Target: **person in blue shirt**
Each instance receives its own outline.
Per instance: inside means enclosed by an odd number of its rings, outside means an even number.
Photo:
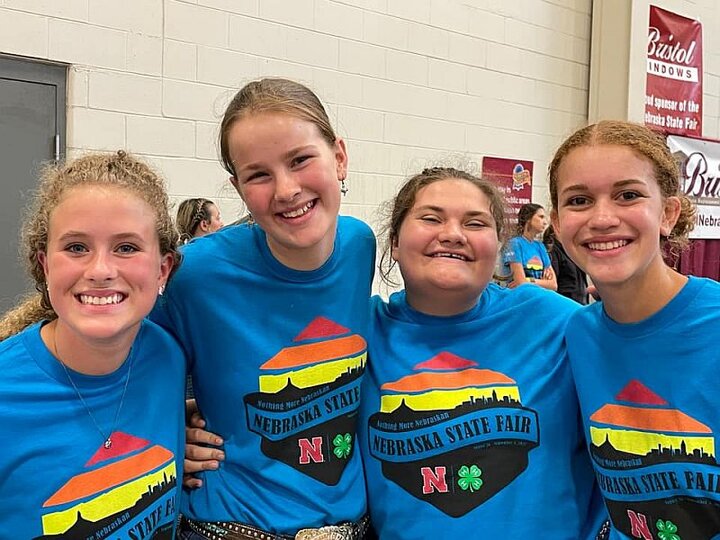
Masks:
[[[260,538],[336,534],[361,538],[367,525],[365,484],[356,439],[356,421],[361,384],[367,361],[367,306],[374,269],[375,239],[369,227],[358,220],[338,215],[349,162],[344,141],[335,134],[322,103],[308,87],[285,79],[263,79],[246,84],[230,102],[221,121],[219,145],[224,166],[253,219],[189,242],[183,249],[183,264],[150,317],[172,332],[188,354],[195,397],[208,429],[221,438],[223,444],[208,469],[189,482],[203,488],[186,492],[181,504],[181,538]]]
[[[566,319],[579,307],[576,303],[539,287],[501,288],[490,282],[505,229],[502,197],[494,184],[453,168],[430,168],[409,179],[395,197],[384,236],[387,240],[381,263],[381,274],[388,281],[396,264],[405,287],[388,299],[372,298],[368,372],[363,385],[359,430],[373,526],[381,539],[406,539],[472,537],[523,538],[537,536],[559,540],[595,539],[604,517],[580,428],[579,410],[563,340]]]
[[[548,252],[543,243],[537,239],[545,230],[547,226],[544,208],[537,204],[529,203],[522,206],[518,211],[517,235],[508,241],[502,252],[502,259],[504,266],[504,273],[510,280],[508,287],[513,288],[525,283],[531,283],[550,290],[557,290],[557,281]]]
[[[90,154],[46,169],[23,229],[24,256],[38,292],[0,319],[0,419],[3,425],[2,434],[0,538],[173,538],[178,514],[184,440],[184,389],[185,359],[181,349],[168,333],[145,319],[180,259],[176,249],[177,235],[169,213],[168,199],[161,179],[145,164],[121,151],[114,154]]]
[[[682,249],[694,224],[694,207],[680,189],[680,172],[662,137],[643,126],[621,121],[602,121],[576,131],[560,146],[549,168],[553,226],[569,255],[591,278],[602,300],[574,314],[568,323],[567,344],[582,411],[585,434],[598,482],[612,521],[611,539],[681,539],[708,540],[720,538],[720,469],[717,444],[720,427],[720,395],[712,385],[720,371],[720,355],[716,337],[720,319],[720,284],[714,281],[680,274],[664,262],[663,252]]]

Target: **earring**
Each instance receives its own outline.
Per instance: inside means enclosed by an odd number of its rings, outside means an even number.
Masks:
[[[161,284],[159,287],[158,291],[158,295],[161,296],[163,295],[165,288],[165,284]]]
[[[343,196],[345,196],[349,190],[348,189],[345,183],[345,178],[341,178],[343,179],[340,179],[341,184],[340,191],[341,192]]]

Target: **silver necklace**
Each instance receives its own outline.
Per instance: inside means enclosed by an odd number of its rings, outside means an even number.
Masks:
[[[54,353],[63,368],[67,377],[77,396],[83,405],[88,415],[91,419],[95,427],[103,439],[103,447],[109,450],[112,446],[112,434],[114,433],[122,406],[124,401],[130,378],[133,359],[131,354],[130,361],[121,398],[116,411],[114,420],[110,431],[107,436],[101,428],[87,403],[72,378],[67,367],[60,357],[57,346],[56,337],[56,327],[53,331],[53,343]]]

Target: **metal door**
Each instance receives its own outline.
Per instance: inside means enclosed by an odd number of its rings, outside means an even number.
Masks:
[[[19,236],[25,211],[37,181],[38,173],[43,164],[61,158],[65,144],[66,66],[36,62],[17,58],[0,56],[0,229],[2,236],[0,243],[0,314],[16,304],[19,298],[32,289],[19,253]]]

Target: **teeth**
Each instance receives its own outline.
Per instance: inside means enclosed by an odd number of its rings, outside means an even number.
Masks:
[[[121,294],[117,293],[109,296],[101,297],[79,294],[79,298],[82,304],[91,305],[96,305],[117,304],[121,302],[123,298]]]
[[[306,205],[298,209],[293,211],[287,212],[280,214],[284,217],[289,218],[293,218],[298,217],[303,215],[310,209],[314,206],[314,201],[309,201]]]
[[[466,257],[460,254],[450,253],[435,253],[437,254],[433,254],[434,259],[436,257],[452,258],[464,261],[466,260]]]
[[[607,250],[616,249],[624,246],[628,244],[628,240],[617,240],[610,242],[596,242],[588,243],[588,247],[593,250],[603,251]]]

